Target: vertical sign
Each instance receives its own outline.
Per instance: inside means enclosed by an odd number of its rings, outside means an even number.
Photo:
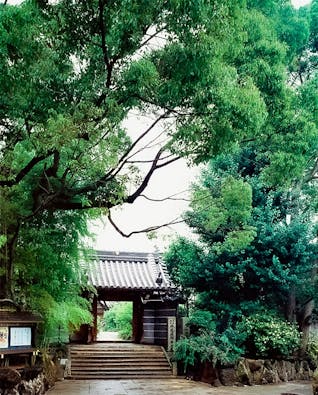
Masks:
[[[8,340],[8,327],[0,327],[0,348],[7,348],[9,347]]]
[[[168,317],[168,339],[167,350],[168,352],[173,351],[173,347],[176,340],[176,317]]]

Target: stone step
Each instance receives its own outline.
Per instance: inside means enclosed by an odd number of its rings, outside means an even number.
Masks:
[[[103,379],[138,378],[149,378],[153,377],[160,378],[167,378],[172,377],[171,368],[161,347],[159,346],[146,346],[132,345],[116,344],[116,347],[105,345],[103,348],[98,345],[81,345],[71,346],[70,350],[71,366],[71,374],[70,379]]]
[[[127,359],[145,360],[143,359],[152,360],[165,359],[165,358],[162,354],[150,355],[143,355],[137,354],[139,355],[133,354],[134,355],[124,354],[116,354],[118,355],[110,354],[98,354],[100,355],[92,354],[80,354],[76,355],[72,354],[71,355],[72,360],[79,359],[90,359],[88,360],[101,359]]]
[[[150,352],[146,353],[136,352],[70,352],[71,356],[76,358],[77,357],[81,356],[90,357],[95,357],[93,356],[100,357],[120,356],[122,355],[126,357],[132,356],[132,355],[140,357],[145,357],[149,359],[153,357],[155,357],[159,355],[162,355],[162,351],[160,352]]]
[[[135,366],[128,366],[123,364],[118,366],[111,365],[105,366],[85,366],[87,367],[81,366],[73,366],[73,363],[72,365],[72,371],[78,370],[80,369],[84,371],[87,371],[99,369],[102,371],[120,370],[120,369],[126,372],[137,370]],[[140,367],[138,367],[138,370],[142,371],[146,371],[151,370],[151,371],[164,370],[170,370],[170,367],[166,365],[167,366],[157,366],[159,365],[153,366],[144,365]]]
[[[137,367],[145,365],[145,361],[138,361],[136,362],[132,361],[126,362],[128,361],[114,361],[106,360],[104,361],[97,361],[91,362],[89,363],[89,367],[103,366],[133,366]],[[167,366],[167,361],[162,360],[160,361],[147,361],[147,366]],[[87,362],[83,360],[80,361],[74,360],[72,362],[72,367],[83,367],[87,366]]]
[[[148,375],[142,375],[144,374],[136,375],[125,375],[121,373],[122,374],[114,375],[93,375],[89,376],[85,375],[73,375],[67,379],[74,380],[112,380],[131,379],[150,379],[154,378],[154,374]],[[171,379],[175,377],[171,374],[172,375],[155,375],[156,380],[157,379]]]
[[[78,350],[84,350],[88,349],[97,350],[102,350],[106,349],[111,350],[117,349],[122,350],[160,350],[161,348],[160,346],[154,345],[146,345],[126,344],[122,344],[122,343],[114,345],[112,344],[101,345],[98,343],[99,344],[87,345],[71,345],[71,349]]]
[[[71,350],[71,353],[75,355],[76,354],[90,354],[94,355],[105,354],[129,354],[129,355],[133,354],[152,355],[158,354],[162,353],[162,350],[151,350],[147,351],[139,350],[93,350]]]

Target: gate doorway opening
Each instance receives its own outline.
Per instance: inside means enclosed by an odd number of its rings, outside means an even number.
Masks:
[[[133,303],[130,301],[99,301],[97,308],[97,342],[131,342],[133,335]]]

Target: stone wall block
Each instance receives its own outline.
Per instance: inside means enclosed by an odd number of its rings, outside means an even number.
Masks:
[[[264,360],[246,359],[246,361],[251,372],[253,373],[257,371],[261,370],[261,369],[264,364]]]
[[[236,372],[237,378],[239,382],[245,385],[252,385],[253,381],[253,376],[249,366],[249,364],[247,360],[243,358],[241,358],[238,362],[236,366]]]
[[[235,369],[233,368],[224,368],[219,370],[219,378],[221,383],[226,386],[229,386],[238,384],[238,380]]]

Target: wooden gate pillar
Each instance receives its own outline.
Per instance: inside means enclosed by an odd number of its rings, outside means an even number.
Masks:
[[[97,335],[98,331],[97,324],[97,297],[95,294],[93,298],[92,309],[93,319],[92,336],[92,341],[95,342],[97,341]]]
[[[143,306],[140,300],[140,298],[133,300],[133,307],[132,328],[132,341],[135,343],[140,343],[142,337],[143,331]]]

